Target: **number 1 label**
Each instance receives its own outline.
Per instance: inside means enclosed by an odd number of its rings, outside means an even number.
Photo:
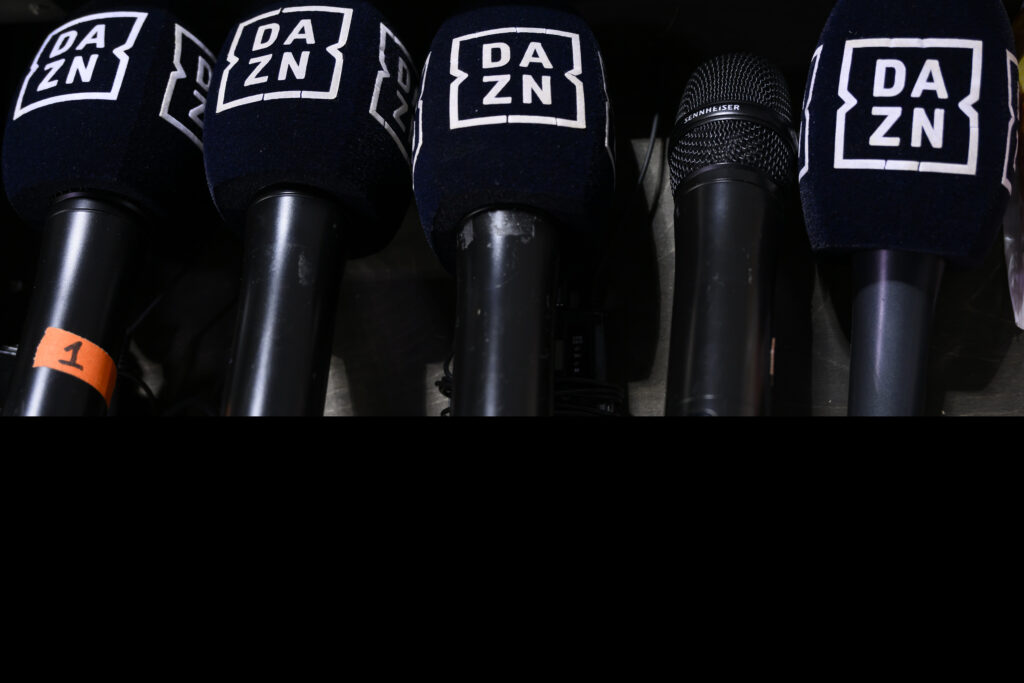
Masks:
[[[109,407],[116,383],[117,370],[114,361],[105,350],[88,340],[65,330],[51,327],[47,329],[36,350],[33,368],[47,368],[76,378],[88,384],[101,394]]]

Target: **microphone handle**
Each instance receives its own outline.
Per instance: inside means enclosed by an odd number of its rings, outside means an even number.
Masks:
[[[774,283],[777,235],[783,220],[783,207],[775,184],[756,171],[733,166],[720,166],[701,173],[676,190],[675,243],[676,261],[665,412],[667,416],[760,416],[767,412],[770,377],[772,291]]]
[[[850,379],[848,416],[918,416],[924,413],[926,380],[931,331],[937,297],[945,265],[942,257],[892,250],[869,250],[852,255],[852,269],[854,293],[851,339]]]
[[[337,202],[304,190],[278,189],[264,193],[249,209],[246,222],[241,302],[223,412],[228,416],[323,416],[329,374],[338,292],[345,263],[340,250],[342,217]]]
[[[496,209],[475,214],[464,222],[457,239],[457,308],[452,405],[452,416],[551,416],[553,412],[553,356],[554,322],[558,264],[556,228],[548,219],[524,209]]]
[[[124,344],[128,320],[126,292],[133,292],[147,242],[147,230],[140,214],[119,201],[83,194],[68,194],[57,201],[44,223],[40,261],[3,414],[15,416],[103,416],[110,410],[107,401],[113,392],[116,364]],[[110,389],[107,396],[83,378],[101,378],[100,384]],[[51,338],[57,341],[47,351],[43,349]],[[39,363],[47,356],[50,363]],[[94,345],[101,350],[90,352]]]

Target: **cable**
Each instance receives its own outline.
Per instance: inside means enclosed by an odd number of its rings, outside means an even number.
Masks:
[[[440,413],[440,417],[451,417],[451,406],[450,402],[453,396],[454,380],[451,370],[451,364],[454,358],[454,353],[449,355],[444,364],[444,378],[434,383],[442,395],[449,400],[449,406]]]

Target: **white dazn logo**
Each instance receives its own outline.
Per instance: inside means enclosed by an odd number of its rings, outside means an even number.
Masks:
[[[1017,164],[1019,140],[1018,132],[1020,123],[1019,70],[1019,62],[1013,52],[1007,51],[1007,82],[1009,113],[1010,119],[1008,126],[1006,148],[1006,155],[1004,161],[1004,172],[1002,184],[1012,196],[1014,184],[1013,180],[1017,175],[1018,168]]]
[[[201,149],[206,104],[212,78],[212,64],[215,58],[211,51],[196,37],[180,25],[175,25],[175,50],[173,62],[174,70],[170,74],[160,112],[160,117],[182,132]]]
[[[117,101],[129,62],[129,52],[134,45],[148,14],[140,12],[108,12],[85,16],[63,25],[49,34],[34,59],[28,75],[22,85],[13,115],[14,120],[36,109],[62,102],[88,100]]]
[[[382,125],[398,146],[400,152],[407,162],[410,160],[410,151],[413,123],[413,112],[416,98],[413,88],[417,78],[412,66],[412,59],[405,47],[389,28],[382,23],[380,27],[380,43],[379,60],[380,66],[369,111],[372,117]]]
[[[977,40],[900,38],[851,40],[846,42],[838,93],[844,104],[837,112],[834,163],[835,169],[865,169],[973,175],[977,173],[979,142],[979,115],[975,107],[980,98],[982,81],[982,42]]]
[[[415,109],[415,115],[413,127],[412,144],[412,148],[413,156],[412,160],[413,176],[413,185],[415,190],[415,173],[417,164],[423,145],[424,140],[423,133],[423,126],[424,104],[422,96],[425,88],[430,66],[432,53],[428,53],[422,70],[420,86],[419,92],[420,92]]]
[[[352,9],[323,6],[305,6],[279,9],[260,15],[240,24],[233,38],[218,91],[216,113],[249,104],[276,99],[311,99],[332,100],[338,97],[344,58],[341,51],[347,43],[353,15]]]
[[[824,46],[818,46],[812,57],[811,76],[805,94],[805,98],[802,109],[801,126],[798,135],[798,158],[802,159],[802,163],[798,178],[801,180],[810,171],[810,153],[809,142],[811,123],[811,105],[822,51]]]
[[[450,74],[454,79],[450,87],[449,122],[452,130],[477,126],[512,124],[537,124],[582,129],[587,127],[582,60],[580,34],[541,28],[509,27],[480,32],[460,37],[453,41],[450,62]]]

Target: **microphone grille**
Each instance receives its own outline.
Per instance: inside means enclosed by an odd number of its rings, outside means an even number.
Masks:
[[[736,164],[755,168],[764,172],[778,185],[786,187],[792,184],[796,162],[794,145],[773,128],[753,121],[740,119],[713,119],[690,128],[681,135],[674,134],[671,142],[669,159],[673,194],[682,182],[693,173],[707,166],[718,164]],[[788,128],[792,125],[792,105],[785,78],[779,69],[759,56],[746,53],[720,55],[702,64],[688,80],[677,114],[676,124],[705,107],[724,104],[754,104],[769,110]]]
[[[703,63],[690,78],[684,91],[676,120],[707,105],[725,102],[741,102],[758,104],[772,110],[787,121],[792,120],[792,111],[788,88],[784,76],[773,64],[756,55],[745,53],[734,53],[719,56]]]

